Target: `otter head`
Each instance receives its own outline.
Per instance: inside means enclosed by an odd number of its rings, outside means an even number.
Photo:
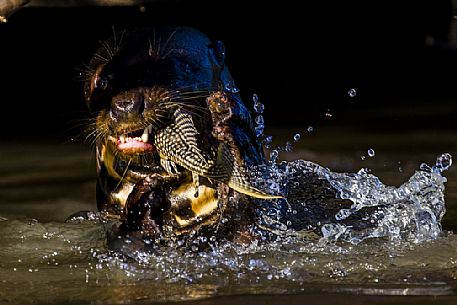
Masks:
[[[120,45],[110,48],[106,42],[94,57],[90,65],[93,71],[85,87],[86,100],[90,110],[97,114],[96,128],[100,136],[111,142],[119,155],[133,155],[154,152],[149,136],[153,130],[166,123],[170,109],[180,104],[191,106],[203,101],[208,92],[221,86],[226,77],[222,76],[224,51],[221,43],[212,44],[208,38],[198,31],[188,28],[168,28],[162,29],[153,28],[130,31],[122,36]]]
[[[90,62],[90,73],[85,85],[86,102],[95,119],[94,129],[90,131],[96,138],[97,159],[99,176],[97,191],[99,209],[107,205],[123,206],[127,197],[135,183],[150,173],[164,171],[160,166],[158,154],[153,143],[155,131],[166,125],[170,118],[171,112],[178,107],[184,107],[201,117],[207,116],[206,99],[210,92],[224,88],[231,78],[224,64],[224,48],[221,42],[213,43],[203,34],[195,29],[184,27],[160,27],[129,30],[115,36],[108,42],[104,42]],[[202,120],[203,124],[211,120]]]

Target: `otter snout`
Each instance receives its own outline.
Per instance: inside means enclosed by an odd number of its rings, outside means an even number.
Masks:
[[[145,110],[145,100],[144,95],[142,91],[134,90],[135,91],[124,92],[119,94],[112,98],[111,109],[112,118],[116,120],[128,120],[134,117],[141,117]]]

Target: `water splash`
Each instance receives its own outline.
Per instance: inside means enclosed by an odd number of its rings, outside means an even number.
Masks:
[[[133,249],[126,255],[111,249],[107,244],[107,234],[120,223],[114,219],[108,220],[100,213],[89,214],[85,217],[75,217],[71,223],[41,223],[33,219],[25,221],[11,220],[0,217],[0,277],[0,298],[23,304],[42,303],[75,303],[120,304],[161,303],[200,299],[218,295],[279,294],[288,301],[284,293],[353,292],[360,294],[455,294],[457,236],[441,231],[441,220],[445,212],[443,173],[452,166],[452,156],[446,152],[438,157],[434,165],[423,164],[403,185],[396,187],[385,185],[366,168],[354,173],[338,173],[306,160],[280,161],[281,153],[291,150],[300,137],[295,134],[281,147],[272,147],[273,138],[261,132],[259,139],[264,145],[270,158],[266,164],[252,168],[250,172],[254,184],[266,186],[274,192],[284,194],[288,199],[254,201],[256,223],[262,237],[248,244],[239,244],[209,236],[196,236],[195,241],[190,247],[184,247],[181,241],[171,242],[169,247],[158,247],[148,252]],[[257,115],[262,115],[264,107],[255,95],[254,102]],[[265,124],[264,120],[256,119],[255,123]]]
[[[366,168],[354,173],[337,173],[312,162],[301,160],[289,162],[279,160],[285,146],[280,149],[270,149],[274,157],[251,173],[257,185],[263,183],[288,197],[271,201],[259,200],[253,203],[256,210],[256,222],[262,233],[259,240],[243,245],[207,236],[196,236],[196,243],[187,248],[178,242],[167,247],[159,247],[147,252],[133,249],[126,255],[107,247],[107,233],[119,223],[114,220],[105,221],[100,213],[89,214],[89,219],[75,217],[71,223],[41,223],[35,220],[19,221],[0,218],[0,274],[3,279],[0,284],[0,296],[4,297],[5,290],[16,303],[88,303],[133,304],[137,301],[151,303],[193,300],[221,295],[271,294],[298,293],[305,291],[329,293],[329,286],[336,292],[352,292],[372,294],[414,293],[427,294],[454,294],[457,240],[454,234],[443,235],[440,223],[445,211],[443,195],[446,179],[442,175],[452,164],[451,154],[440,155],[434,165],[425,166],[399,187],[386,186]],[[54,294],[48,294],[51,286]]]
[[[264,110],[264,105],[260,102],[259,101],[258,96],[257,94],[253,94],[252,101],[253,99],[254,106],[253,104],[254,111],[256,114],[256,116],[254,120],[256,124],[254,128],[256,136],[259,140],[260,139],[264,137],[263,131],[264,133],[265,126],[264,119],[262,114]]]
[[[269,189],[276,193],[284,194],[287,199],[271,201],[258,201],[257,213],[259,226],[268,230],[267,236],[272,232],[277,236],[284,234],[309,237],[311,232],[320,237],[322,242],[347,241],[355,245],[368,238],[387,238],[393,241],[407,240],[415,242],[420,242],[437,238],[441,232],[441,220],[445,213],[444,184],[447,180],[441,174],[452,166],[452,157],[448,152],[438,156],[435,165],[431,166],[424,163],[414,175],[400,187],[386,186],[369,169],[363,168],[356,173],[337,173],[308,161],[301,160],[279,162],[281,152],[289,152],[293,150],[293,143],[289,140],[282,146],[271,148],[272,137],[263,134],[265,123],[263,116],[264,105],[259,102],[258,96],[253,94],[256,127],[257,136],[263,139],[262,142],[269,153],[269,163],[251,168],[251,181],[262,189]],[[366,151],[369,157],[375,157],[375,150],[371,148]],[[296,133],[293,138],[294,143],[300,140],[300,134]],[[356,92],[352,89],[349,93],[355,96]],[[307,130],[312,132],[312,126]],[[367,157],[361,156],[362,161]]]
[[[238,93],[239,91],[239,89],[238,89],[233,81],[228,82],[225,86],[225,91],[233,93]]]
[[[394,241],[406,241],[421,242],[437,238],[441,232],[441,220],[445,212],[444,185],[447,180],[440,174],[452,165],[452,156],[446,153],[438,157],[435,166],[422,166],[411,178],[399,187],[387,186],[382,183],[379,178],[370,173],[368,169],[362,169],[356,173],[337,173],[308,161],[298,160],[291,162],[284,162],[268,167],[257,167],[255,172],[262,174],[253,179],[257,184],[286,194],[287,200],[278,200],[273,204],[265,202],[260,203],[259,213],[262,225],[285,232],[294,231],[313,231],[327,242],[344,241],[357,244],[366,239],[384,237]],[[275,162],[279,159],[278,152],[273,150],[274,157],[269,162]]]

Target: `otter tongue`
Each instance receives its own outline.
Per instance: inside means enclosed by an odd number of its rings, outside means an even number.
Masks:
[[[152,145],[148,143],[145,143],[140,140],[129,138],[128,137],[125,143],[118,143],[118,147],[120,150],[133,149],[138,149],[142,150],[149,149]]]
[[[124,134],[124,135],[119,136],[118,141],[118,148],[121,150],[147,150],[152,148],[152,144],[148,143],[149,137],[149,128],[145,128],[141,136],[133,137]]]

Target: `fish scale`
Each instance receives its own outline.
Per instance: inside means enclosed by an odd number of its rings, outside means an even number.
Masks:
[[[179,107],[174,112],[172,116],[172,122],[166,127],[157,132],[154,138],[154,143],[157,148],[167,167],[167,171],[171,168],[170,161],[180,165],[188,170],[201,176],[219,181],[226,184],[237,191],[257,198],[280,198],[282,196],[270,195],[250,185],[249,181],[243,173],[245,170],[236,160],[226,143],[220,142],[217,148],[211,147],[208,151],[204,151],[198,147],[198,143],[197,138],[198,132],[193,122],[191,115]]]

